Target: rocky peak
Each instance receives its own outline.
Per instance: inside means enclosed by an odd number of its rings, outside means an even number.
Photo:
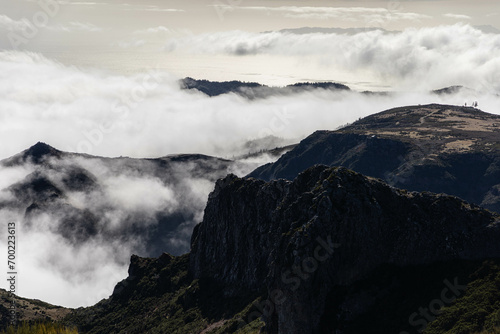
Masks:
[[[38,165],[42,164],[47,158],[52,157],[60,158],[64,153],[43,142],[39,142],[34,145],[20,153],[13,156],[0,162],[1,165],[8,167],[13,166],[17,166],[22,165],[26,163],[32,163]]]
[[[265,315],[267,331],[271,333],[314,332],[320,328],[327,296],[335,286],[352,283],[384,264],[402,266],[424,264],[457,259],[480,259],[500,255],[500,216],[452,196],[411,192],[393,188],[379,180],[363,176],[345,168],[329,168],[325,166],[315,166],[300,174],[294,181],[279,180],[266,183],[255,179],[241,179],[231,175],[219,181],[207,204],[203,221],[193,232],[190,271],[195,278],[210,278],[228,287],[227,293],[236,295],[245,289],[258,290],[265,286],[270,297],[278,291],[281,302],[273,304],[273,312]]]
[[[49,156],[53,156],[58,157],[60,156],[62,152],[42,142],[38,142],[38,143],[32,146],[24,152],[23,156],[27,159],[29,158],[33,160],[34,163],[39,163],[44,157]]]

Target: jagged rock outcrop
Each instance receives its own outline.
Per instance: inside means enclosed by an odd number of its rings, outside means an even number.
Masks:
[[[352,284],[382,265],[411,266],[460,259],[476,260],[500,256],[500,216],[452,196],[427,193],[417,193],[393,188],[378,180],[361,175],[344,168],[329,168],[325,166],[315,166],[300,174],[293,182],[284,180],[266,182],[254,179],[241,179],[231,175],[217,182],[214,192],[210,195],[203,222],[196,227],[193,234],[190,261],[190,274],[196,278],[210,278],[227,287],[226,294],[238,295],[241,291],[267,289],[268,299],[264,302],[261,313],[266,322],[266,331],[270,333],[316,333],[331,319],[324,317],[329,296],[335,287]]]
[[[396,108],[366,117],[337,131],[318,131],[306,138],[297,146],[274,163],[262,166],[248,176],[268,180],[283,178],[292,180],[305,169],[316,164],[323,164],[331,166],[343,166],[363,174],[382,179],[396,187],[416,191],[429,191],[453,195],[495,211],[500,212],[500,116],[486,113],[474,108],[432,104],[427,105]]]

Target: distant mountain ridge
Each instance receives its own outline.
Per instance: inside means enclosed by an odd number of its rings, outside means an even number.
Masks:
[[[397,187],[417,191],[429,191],[454,195],[500,213],[500,116],[486,113],[474,108],[432,104],[427,105],[396,108],[369,116],[337,131],[318,131],[305,139],[297,146],[274,163],[265,165],[252,172],[248,176],[269,180],[283,178],[291,180],[303,170],[315,164],[323,164],[331,166],[344,166],[369,176],[380,178]]]
[[[273,96],[285,96],[305,92],[313,92],[319,90],[323,90],[337,92],[349,91],[365,95],[370,95],[389,96],[397,93],[392,91],[367,91],[357,92],[350,89],[350,87],[344,84],[335,82],[301,82],[281,87],[274,87],[265,85],[255,82],[229,81],[221,81],[199,80],[187,77],[179,81],[180,88],[186,90],[197,90],[211,97],[232,93],[236,94],[251,100],[267,98]],[[463,86],[457,85],[442,88],[430,91],[429,93],[439,95],[449,95],[463,93],[465,98],[482,93]]]
[[[322,82],[298,83],[284,87],[271,87],[253,82],[230,81],[220,82],[205,80],[197,80],[188,77],[180,80],[181,89],[195,89],[211,97],[229,93],[234,93],[250,99],[258,99],[276,95],[284,96],[298,93],[308,91],[319,89],[335,91],[347,91],[351,89],[343,84],[332,82]]]

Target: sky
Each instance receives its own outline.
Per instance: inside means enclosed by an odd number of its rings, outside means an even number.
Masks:
[[[340,81],[361,89],[392,89],[395,82],[388,82],[372,71],[354,74],[328,59],[339,55],[339,50],[326,50],[295,39],[280,46],[285,48],[279,52],[259,52],[255,54],[235,54],[223,44],[219,49],[209,48],[212,40],[238,45],[251,34],[305,27],[340,28],[378,28],[393,31],[456,25],[485,26],[487,30],[499,32],[500,5],[494,0],[467,1],[447,0],[407,1],[304,1],[202,0],[187,1],[169,0],[165,1],[111,0],[98,1],[90,0],[22,0],[14,2],[2,0],[0,15],[0,48],[34,51],[67,65],[102,68],[121,73],[135,73],[156,66],[180,77],[188,76],[216,80],[238,80],[252,81],[279,86],[306,80]],[[295,47],[309,52],[289,54],[286,49]],[[326,38],[323,43],[328,44],[336,41]],[[27,21],[34,29],[25,29]]]
[[[0,0],[0,159],[8,158],[41,141],[64,151],[104,156],[156,157],[184,153],[199,153],[227,158],[240,156],[247,142],[269,136],[281,137],[283,142],[295,143],[317,130],[332,130],[365,116],[394,107],[430,103],[463,104],[478,101],[480,109],[500,115],[500,4],[496,1],[429,0],[425,1],[303,1],[197,0],[193,1],[153,0]],[[124,278],[128,264],[111,260],[98,263],[103,269],[90,268],[86,274],[93,278],[90,284],[79,283],[44,264],[45,258],[61,262],[67,272],[83,270],[81,266],[71,268],[72,258],[53,258],[54,254],[77,254],[80,258],[105,257],[109,250],[106,241],[80,249],[57,247],[57,238],[51,235],[26,234],[20,257],[29,268],[19,286],[22,296],[71,307],[90,305],[111,294],[114,283]],[[324,90],[252,100],[233,94],[210,98],[199,92],[180,89],[178,80],[188,76],[198,79],[248,81],[277,86],[309,81],[332,81],[347,84],[352,91],[333,92]],[[26,177],[30,171],[0,170],[0,186],[5,189],[17,179]],[[454,94],[438,96],[429,91],[459,84],[468,88]],[[123,193],[146,187],[150,179],[124,184]],[[143,204],[143,196],[132,196],[130,208]],[[212,187],[205,185],[198,190],[200,198],[206,198]],[[5,231],[0,231],[0,249],[6,254]],[[162,193],[150,192],[151,202],[162,201]],[[366,90],[393,92],[388,95],[359,93]],[[44,287],[55,287],[61,290],[54,294]],[[0,223],[10,218],[0,212]],[[27,244],[37,239],[36,248]]]

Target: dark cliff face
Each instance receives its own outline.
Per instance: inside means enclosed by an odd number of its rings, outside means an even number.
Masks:
[[[267,288],[269,308],[263,312],[267,331],[271,333],[311,333],[319,331],[325,324],[326,305],[331,302],[328,298],[335,286],[352,284],[382,265],[408,266],[455,260],[474,260],[500,256],[500,216],[450,196],[427,193],[413,193],[393,188],[378,180],[365,177],[344,168],[328,168],[324,166],[315,166],[300,174],[293,182],[280,180],[267,183],[254,179],[243,180],[231,175],[218,182],[208,201],[203,222],[196,227],[192,239],[190,271],[195,278],[210,278],[227,286],[226,293],[236,295],[241,291]]]
[[[230,175],[218,181],[208,201],[203,222],[193,232],[191,253],[176,258],[164,253],[159,259],[131,258],[128,278],[117,284],[112,296],[92,307],[76,310],[65,320],[90,333],[258,333],[334,333],[338,334],[381,333],[420,333],[427,321],[416,326],[408,319],[415,311],[441,295],[444,284],[454,284],[459,307],[445,312],[480,331],[483,320],[493,315],[498,298],[491,294],[480,307],[470,307],[464,286],[469,283],[474,296],[487,294],[494,280],[489,280],[484,273],[495,269],[500,262],[500,216],[451,196],[412,192],[396,189],[378,180],[341,168],[314,166],[300,174],[294,181],[279,180],[269,182],[253,179],[243,179]],[[435,333],[444,333],[434,329],[449,326],[448,317],[428,327]],[[483,265],[483,259],[497,258],[491,265]],[[461,318],[464,311],[468,313],[466,320]]]
[[[248,176],[268,180],[283,178],[292,180],[303,170],[316,164],[323,164],[331,166],[343,166],[369,176],[380,178],[396,187],[416,191],[429,191],[454,195],[500,213],[500,116],[490,114],[471,108],[437,105],[428,105],[393,109],[367,117],[344,128],[337,131],[318,131],[302,141],[298,146],[280,158],[277,162],[263,166],[253,172]]]
[[[282,181],[273,182],[268,185],[263,181],[246,182],[233,175],[217,182],[215,191],[210,195],[209,204],[206,208],[204,222],[196,227],[192,238],[191,263],[191,269],[196,277],[208,277],[244,288],[248,287],[256,290],[261,288],[267,274],[267,263],[270,253],[277,239],[276,230],[272,228],[273,213],[286,192],[287,183]],[[218,246],[206,248],[208,239],[212,245]],[[229,188],[235,191],[231,193],[227,192]],[[223,266],[210,265],[216,263]]]

